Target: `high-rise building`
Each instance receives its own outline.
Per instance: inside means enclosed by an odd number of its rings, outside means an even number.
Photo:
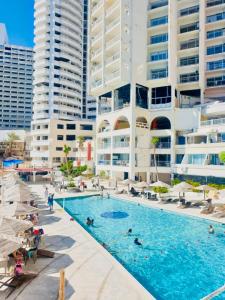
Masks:
[[[57,163],[61,163],[53,155],[53,137],[56,133],[51,131],[55,128],[52,124],[56,121],[60,125],[62,121],[68,121],[68,127],[71,122],[79,121],[86,116],[86,108],[87,52],[87,11],[88,5],[87,1],[77,0],[69,0],[65,1],[57,0],[35,0],[35,22],[34,73],[34,91],[33,120],[32,124],[33,134],[33,150],[31,154],[35,164],[45,164],[51,167]],[[71,131],[69,131],[67,136],[71,135]],[[43,128],[48,129],[44,133]],[[44,139],[43,144],[39,141]]]
[[[90,87],[91,95],[98,96],[97,135],[96,140],[97,166],[97,172],[104,170],[110,175],[122,178],[156,179],[158,172],[160,180],[168,180],[174,177],[200,177],[206,175],[213,176],[217,182],[225,175],[225,167],[219,162],[219,153],[224,146],[223,141],[225,106],[225,75],[224,52],[225,4],[224,0],[194,0],[190,1],[162,0],[136,1],[117,0],[113,1],[93,0],[91,4],[90,21],[90,41],[91,45],[90,54]],[[152,144],[156,140],[156,145]]]
[[[33,58],[33,49],[27,47],[12,45],[8,42],[7,32],[4,24],[0,24],[0,129],[29,129],[31,125],[32,113],[33,87],[32,89]]]

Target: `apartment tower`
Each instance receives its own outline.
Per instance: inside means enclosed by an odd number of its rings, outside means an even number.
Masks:
[[[76,121],[81,119],[86,116],[86,86],[87,30],[87,1],[77,0],[69,0],[65,1],[57,0],[35,0],[35,24],[34,71],[34,90],[33,121],[32,125],[33,133],[33,150],[31,153],[34,164],[44,164],[52,168],[54,162],[59,162],[58,158],[63,155],[54,156],[56,149],[52,149],[54,141],[52,137],[57,129],[57,126],[67,128],[75,128],[79,130],[76,126]],[[65,139],[65,144],[72,142],[76,136],[70,132],[64,137],[68,136],[68,143]]]
[[[31,125],[32,112],[33,89],[32,84],[33,60],[33,49],[26,47],[14,45],[11,45],[8,40],[6,28],[4,24],[0,24],[0,129],[6,129],[11,130],[22,129],[29,130]]]
[[[169,181],[173,177],[201,177],[205,173],[218,178],[225,174],[225,170],[219,161],[218,155],[223,146],[223,119],[225,112],[224,108],[225,76],[224,52],[225,0],[191,0],[186,1],[170,0],[160,0],[138,1],[138,8],[133,1],[116,1],[92,0],[91,5],[90,21],[91,65],[91,80],[90,84],[91,94],[98,96],[97,137],[97,171],[105,170],[109,175],[124,178],[156,180],[156,172],[161,180]],[[127,84],[131,84],[131,94],[123,87]],[[154,146],[152,142],[152,137],[157,137],[158,141]],[[215,141],[212,150],[211,141]],[[214,126],[219,123],[219,130]]]

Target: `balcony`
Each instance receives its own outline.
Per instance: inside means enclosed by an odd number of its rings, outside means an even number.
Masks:
[[[205,121],[203,121],[201,122],[201,126],[212,126],[225,125],[225,118],[220,118],[218,119],[213,119]]]
[[[117,60],[120,58],[120,53],[117,53],[112,56],[106,59],[106,65],[108,65]]]
[[[111,147],[111,143],[102,143],[101,145],[101,142],[98,146],[98,149],[101,150],[110,149]]]
[[[156,161],[156,165],[159,167],[170,167],[171,166],[171,162],[169,161]],[[151,162],[151,167],[155,167],[155,164],[153,159]]]
[[[113,160],[113,166],[128,167],[129,167],[129,160]]]
[[[98,165],[103,166],[107,166],[111,164],[111,161],[109,160],[99,160],[98,163]]]
[[[160,142],[156,145],[156,149],[170,149],[171,147],[171,142]]]

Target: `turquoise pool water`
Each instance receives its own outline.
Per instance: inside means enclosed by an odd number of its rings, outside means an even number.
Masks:
[[[65,210],[85,228],[97,241],[106,243],[110,252],[156,299],[163,300],[198,300],[225,284],[225,225],[201,219],[163,211],[159,209],[154,209],[117,199],[106,199],[96,196],[90,197],[67,198],[64,202]],[[94,226],[89,228],[86,224],[86,217],[94,218]],[[210,235],[207,230],[210,223],[215,227],[215,235]],[[138,246],[133,243],[136,236],[143,242],[143,246]],[[126,233],[130,227],[134,230],[130,237]],[[218,300],[225,299],[224,293],[216,298]],[[62,206],[63,204],[63,198],[56,201]]]

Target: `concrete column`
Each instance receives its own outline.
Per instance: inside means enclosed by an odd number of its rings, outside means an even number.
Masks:
[[[130,104],[130,110],[131,108],[130,114],[131,118],[130,119],[130,157],[129,176],[129,178],[133,180],[135,179],[135,145],[136,127],[136,116],[135,112],[136,102],[136,85],[135,83],[131,83],[131,87]]]
[[[33,171],[33,183],[37,182],[36,181],[36,171]]]

